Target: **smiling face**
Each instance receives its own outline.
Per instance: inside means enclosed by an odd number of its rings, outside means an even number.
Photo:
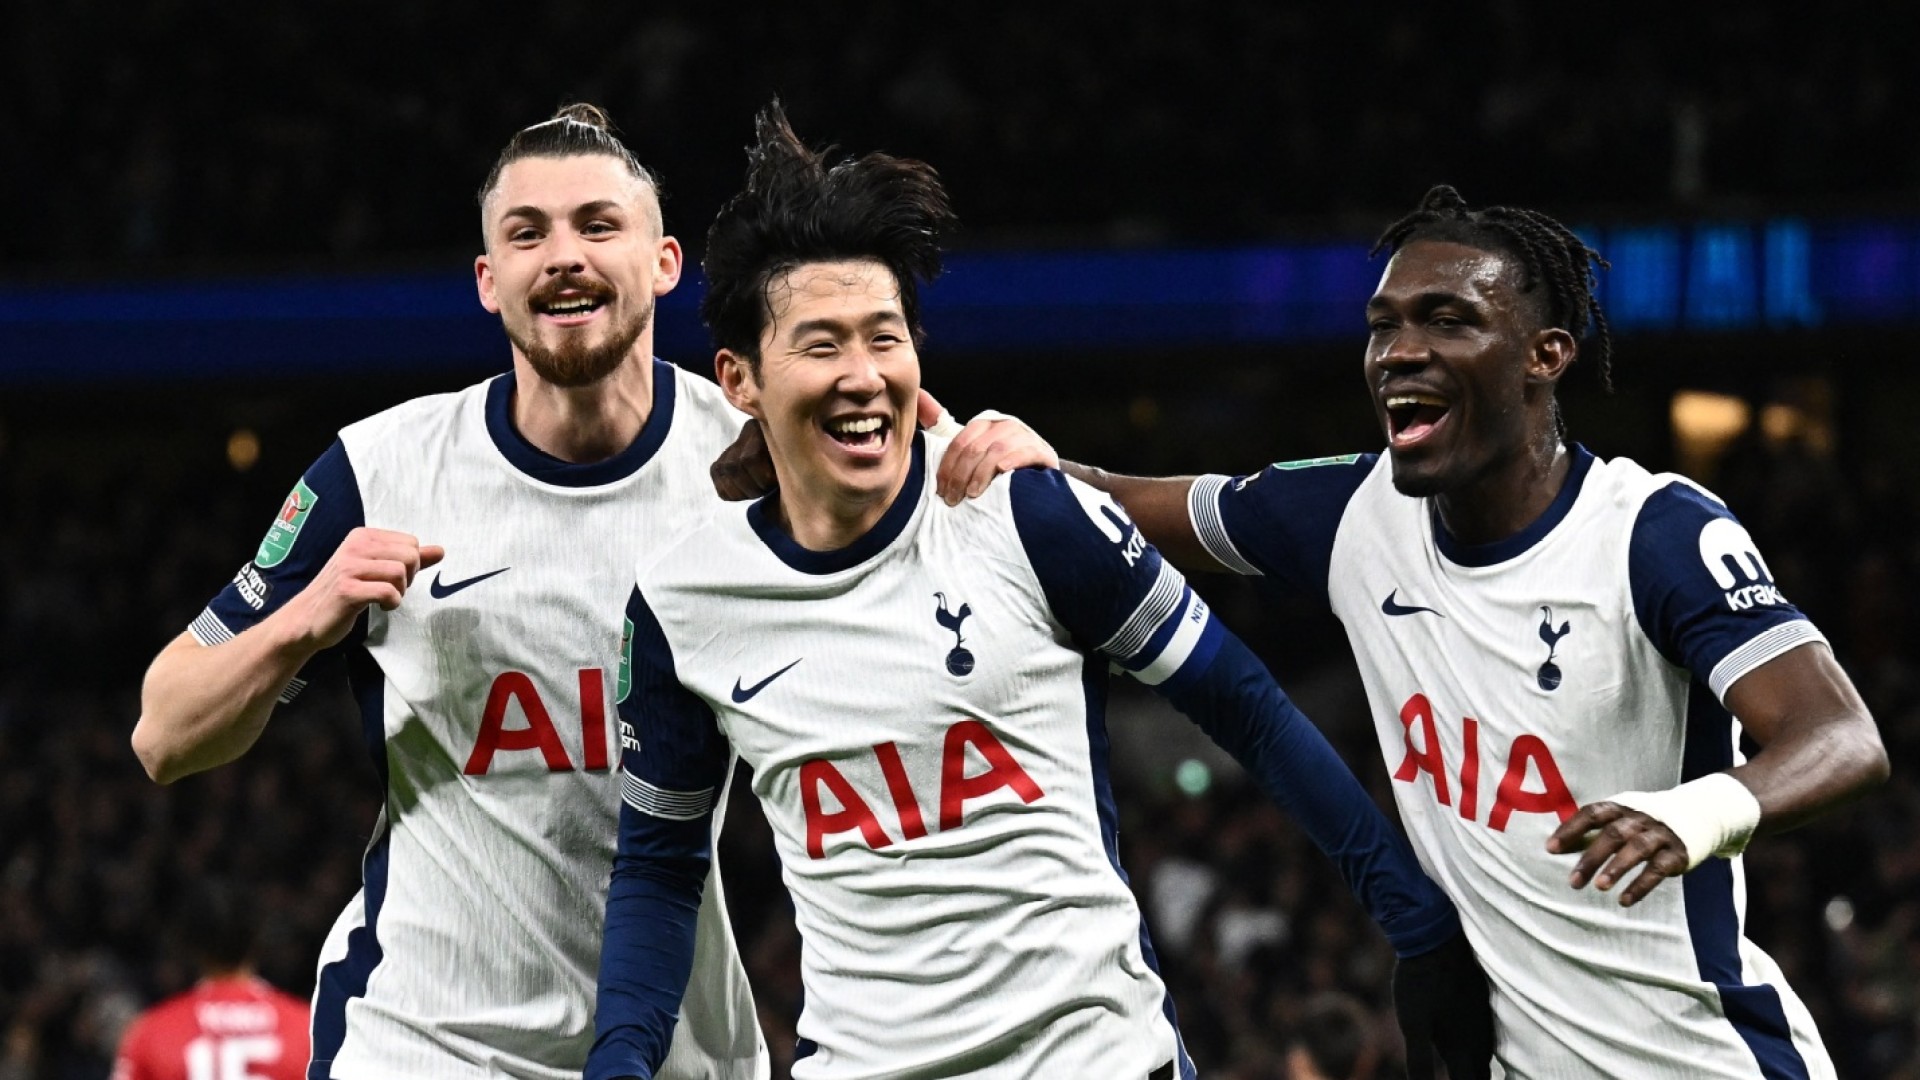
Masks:
[[[1413,497],[1462,491],[1524,458],[1530,448],[1553,436],[1552,387],[1573,357],[1573,339],[1566,331],[1543,327],[1535,299],[1518,289],[1520,267],[1504,254],[1449,241],[1418,240],[1405,244],[1392,258],[1367,309],[1370,330],[1364,370],[1389,447],[1396,490]]]
[[[904,483],[910,461],[920,369],[894,274],[880,261],[856,260],[804,264],[771,277],[765,290],[770,319],[760,334],[759,362],[723,349],[717,362],[719,380],[736,406],[760,419],[778,479],[783,508],[796,527],[796,540],[809,541],[797,531],[801,520],[826,515],[857,536],[878,520]]]
[[[647,183],[631,174],[619,159],[602,153],[559,157],[527,157],[507,165],[483,207],[486,252],[476,260],[476,279],[483,307],[499,315],[515,350],[545,382],[575,388],[600,381],[633,355],[650,354],[649,328],[656,298],[671,290],[680,276],[681,252],[677,240],[662,235],[657,195]]]

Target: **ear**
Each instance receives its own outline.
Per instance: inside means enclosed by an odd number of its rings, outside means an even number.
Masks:
[[[1528,355],[1526,376],[1529,383],[1551,386],[1557,383],[1576,360],[1578,345],[1572,334],[1561,328],[1549,328],[1539,332],[1534,338]]]
[[[653,292],[655,296],[664,296],[677,285],[681,277],[684,261],[684,254],[680,243],[673,236],[664,236],[659,243]]]
[[[729,349],[720,349],[715,358],[715,378],[731,404],[736,408],[758,419],[764,419],[759,406],[760,387],[747,358]]]
[[[496,294],[494,280],[487,255],[483,254],[475,258],[476,286],[480,302],[483,308],[490,313],[499,314],[501,309]]]

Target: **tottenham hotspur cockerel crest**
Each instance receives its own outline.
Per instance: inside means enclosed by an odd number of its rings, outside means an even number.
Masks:
[[[955,643],[945,660],[947,670],[956,677],[964,677],[972,671],[975,663],[973,654],[964,647],[964,637],[961,630],[962,623],[971,615],[970,604],[961,603],[957,612],[949,611],[947,599],[942,591],[935,594],[938,604],[935,617],[938,624],[955,633]]]

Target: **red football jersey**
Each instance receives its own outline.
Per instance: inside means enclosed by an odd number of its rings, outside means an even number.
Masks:
[[[302,1080],[310,1056],[309,1005],[254,977],[231,977],[204,981],[190,990],[157,1004],[138,1017],[125,1033],[114,1065],[113,1080]]]

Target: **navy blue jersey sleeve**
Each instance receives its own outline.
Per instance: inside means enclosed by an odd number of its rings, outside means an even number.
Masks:
[[[698,912],[710,861],[710,822],[725,780],[729,751],[709,706],[679,683],[666,637],[638,588],[629,599],[617,687],[623,794],[617,849],[610,880],[597,998],[596,1039],[585,1070],[585,1080],[653,1076],[666,1056],[693,963]]]
[[[1629,548],[1629,572],[1632,597],[1640,625],[1659,651],[1673,663],[1686,667],[1721,700],[1735,681],[1763,663],[1801,644],[1826,639],[1782,593],[1750,535],[1725,506],[1689,484],[1677,481],[1648,497],[1636,518]]]
[[[1240,574],[1266,576],[1274,587],[1291,594],[1326,599],[1334,538],[1349,499],[1379,462],[1379,455],[1365,454],[1277,463],[1257,473],[1236,477],[1210,475],[1197,478],[1189,492],[1189,512],[1197,537],[1222,565]]]
[[[1101,653],[1159,691],[1241,764],[1336,864],[1354,893],[1403,957],[1430,951],[1459,933],[1458,915],[1442,892],[1422,873],[1406,841],[1382,814],[1320,732],[1294,706],[1251,652],[1213,618],[1209,609],[1106,496],[1052,471],[1022,470],[1012,477],[1013,510],[1021,542],[1054,614],[1086,651]]]
[[[1102,653],[1148,685],[1158,685],[1185,667],[1202,666],[1217,644],[1218,634],[1204,602],[1188,586],[1183,576],[1152,547],[1124,511],[1109,496],[1053,470],[1025,469],[1012,474],[1010,495],[1020,540],[1054,614],[1073,635],[1082,651]]]
[[[312,581],[352,529],[365,524],[363,506],[357,479],[343,444],[336,440],[307,470],[286,497],[251,561],[245,564],[193,622],[188,630],[202,645],[216,645],[253,626],[277,610]],[[281,695],[281,702],[290,701],[305,685],[304,680],[296,677]],[[357,642],[364,634],[364,615],[343,644]]]

